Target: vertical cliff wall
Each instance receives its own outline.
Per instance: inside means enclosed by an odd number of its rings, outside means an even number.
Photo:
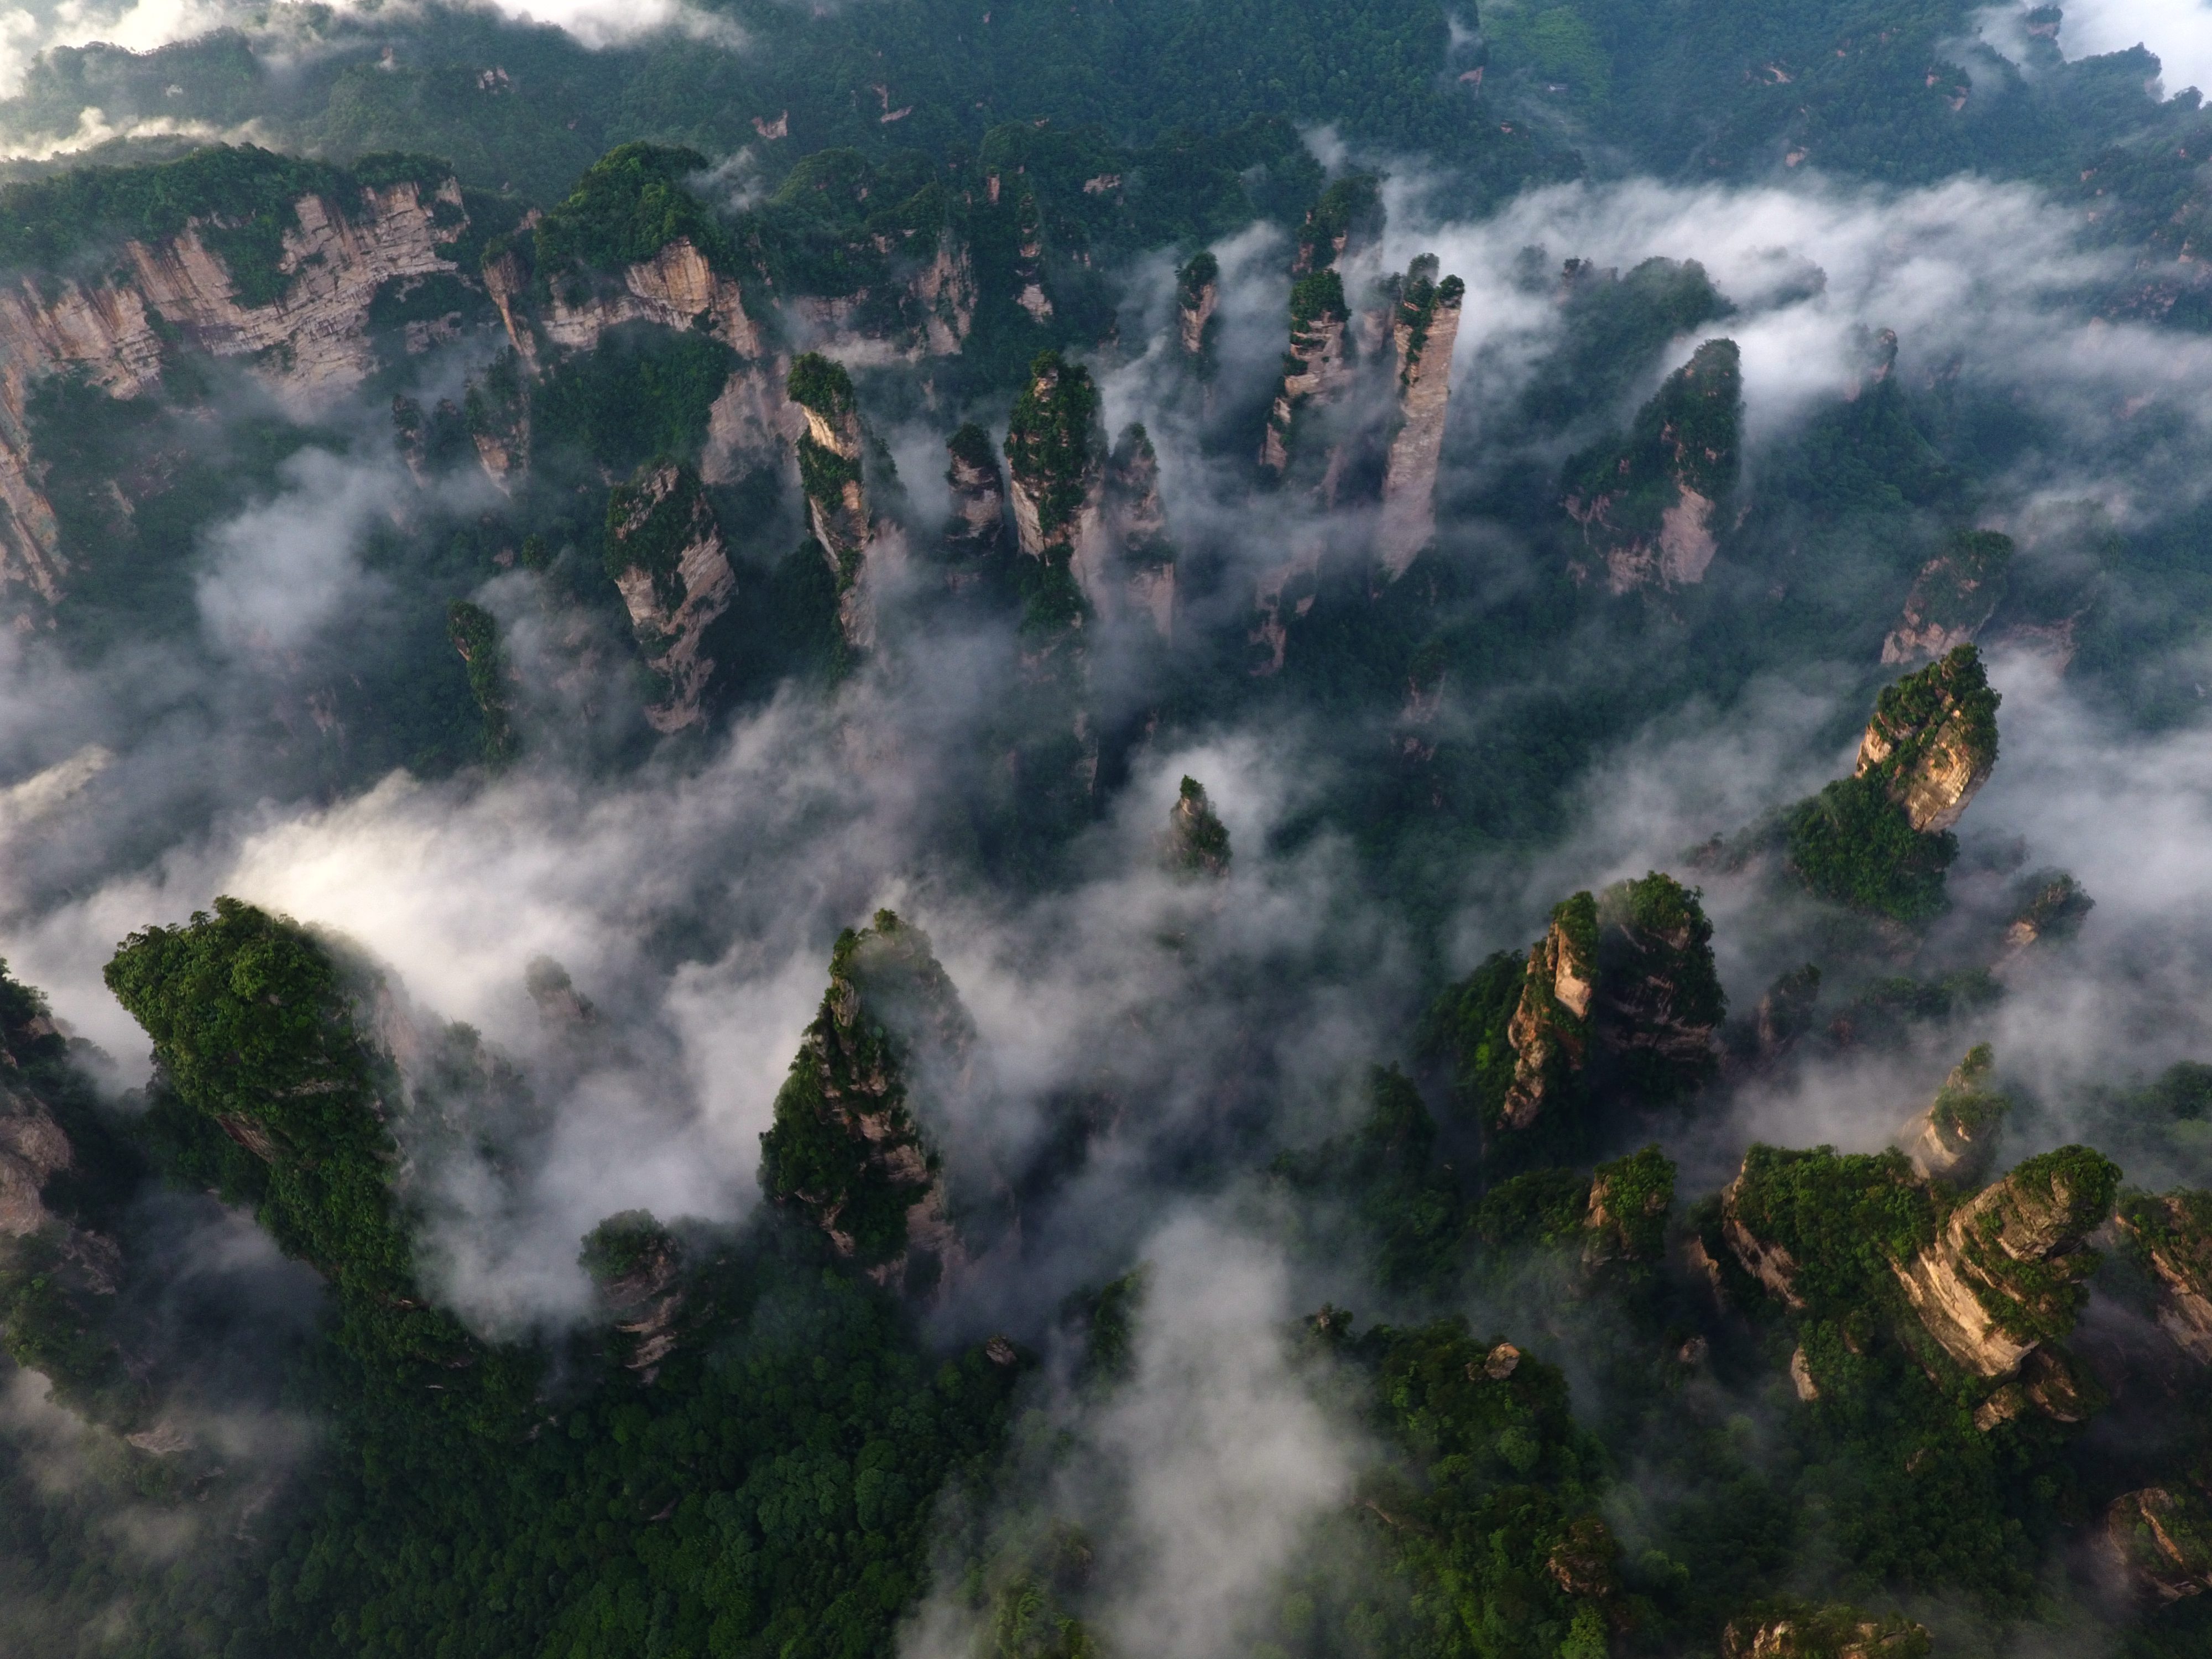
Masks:
[[[1380,520],[1376,536],[1376,555],[1390,578],[1400,576],[1436,535],[1435,489],[1446,421],[1450,372],[1464,295],[1464,283],[1455,275],[1437,282],[1437,262],[1431,255],[1415,260],[1391,315],[1392,338],[1398,366],[1398,426],[1386,463]]]
[[[31,387],[46,374],[74,368],[114,397],[136,397],[159,380],[165,352],[185,347],[225,357],[252,357],[254,371],[280,392],[313,396],[354,386],[374,368],[368,327],[371,304],[384,283],[456,270],[446,252],[468,227],[458,185],[449,179],[428,198],[412,180],[362,191],[358,202],[337,203],[305,195],[292,204],[296,225],[283,231],[278,269],[284,291],[268,305],[243,305],[233,274],[204,241],[198,220],[161,242],[127,241],[111,274],[91,285],[74,278],[23,280],[0,291],[0,603],[21,614],[53,604],[65,590],[68,566],[53,512],[40,488],[25,412]]]

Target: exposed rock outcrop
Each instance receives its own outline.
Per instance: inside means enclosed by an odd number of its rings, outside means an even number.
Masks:
[[[1711,928],[1694,893],[1665,874],[1653,872],[1642,879],[1615,884],[1596,897],[1581,892],[1555,908],[1547,933],[1531,948],[1517,1005],[1504,1034],[1514,1057],[1512,1079],[1498,1111],[1502,1127],[1523,1131],[1593,1086],[1649,1103],[1673,1098],[1704,1083],[1718,1064],[1711,1042],[1725,1007],[1711,955]]]
[[[863,650],[873,643],[875,590],[881,564],[896,557],[902,546],[889,526],[879,526],[872,512],[866,489],[865,436],[852,381],[844,367],[817,353],[806,353],[794,361],[786,386],[791,401],[803,412],[808,429],[796,445],[800,477],[813,532],[836,581],[841,629],[848,645]]]
[[[1961,644],[1927,667],[1883,689],[1860,746],[1855,775],[1875,778],[1904,811],[1913,830],[1925,833],[1951,830],[1992,771],[1997,757],[1996,694],[1990,687],[1976,647]]]
[[[1672,588],[1700,582],[1715,554],[1739,473],[1741,380],[1738,348],[1728,338],[1705,341],[1638,414],[1629,436],[1575,458],[1566,470],[1563,505],[1615,594],[1652,586]]]
[[[1168,538],[1165,514],[1159,491],[1158,456],[1144,427],[1134,423],[1124,429],[1109,456],[1103,477],[1096,531],[1078,544],[1074,566],[1087,598],[1103,616],[1133,615],[1146,617],[1161,638],[1172,637],[1176,592],[1176,552]]]
[[[2087,1148],[2070,1146],[2030,1159],[1954,1212],[1933,1243],[1893,1270],[1922,1325],[1953,1359],[1977,1376],[1994,1379],[2013,1376],[2039,1344],[2057,1340],[2069,1331],[2085,1295],[2078,1282],[2095,1266],[2095,1254],[2081,1249],[2084,1240],[2111,1212],[2118,1172],[2107,1160]]]
[[[942,539],[951,582],[956,588],[979,580],[988,571],[1001,564],[1010,550],[1011,540],[1006,524],[1006,490],[998,459],[986,431],[970,422],[958,428],[948,441],[949,468],[946,474],[951,507]]]
[[[714,270],[705,253],[688,237],[677,237],[647,258],[623,267],[610,278],[596,278],[578,273],[550,272],[550,301],[541,310],[525,304],[532,274],[512,249],[486,262],[483,277],[516,351],[535,369],[548,349],[558,352],[592,349],[607,331],[625,324],[642,322],[674,329],[699,328],[747,358],[761,356],[763,341],[736,280]]]
[[[1709,1080],[1718,1065],[1712,1039],[1725,1013],[1725,1001],[1713,960],[1711,925],[1695,892],[1661,872],[1613,884],[1598,896],[1597,996],[1592,1014],[1595,1033],[1613,1082],[1647,1102],[1674,1098]]]
[[[947,1215],[942,1147],[957,1097],[972,1086],[973,1025],[923,933],[888,911],[878,911],[872,928],[842,934],[832,954],[830,986],[775,1103],[773,1127],[763,1135],[762,1182],[771,1198],[804,1212],[840,1253],[864,1267],[880,1282],[927,1290],[967,1261],[961,1237]]]
[[[242,305],[231,272],[204,241],[200,220],[160,242],[126,241],[115,269],[92,285],[68,276],[0,289],[0,600],[15,586],[51,605],[64,592],[68,568],[53,512],[40,487],[25,412],[32,385],[57,369],[76,368],[111,396],[134,397],[156,384],[169,343],[227,357],[252,356],[254,372],[281,390],[316,394],[356,384],[375,367],[368,329],[370,305],[385,283],[456,270],[445,251],[467,228],[458,185],[449,179],[428,197],[412,180],[362,191],[357,202],[334,203],[310,194],[292,204],[297,224],[283,230],[278,273],[285,281],[283,294],[268,305]]]
[[[1376,554],[1390,578],[1399,576],[1436,535],[1434,495],[1445,426],[1450,372],[1464,295],[1464,283],[1455,275],[1437,281],[1438,261],[1431,254],[1415,259],[1405,279],[1390,317],[1397,366],[1398,427],[1385,466]]]
[[[1302,277],[1293,284],[1291,297],[1289,345],[1259,457],[1261,466],[1279,479],[1289,474],[1302,424],[1340,399],[1354,380],[1346,331],[1349,319],[1341,277],[1333,270],[1322,270]],[[1324,483],[1334,469],[1324,471]]]
[[[1991,531],[1954,532],[1942,551],[1923,567],[1907,599],[1899,623],[1885,640],[1881,659],[1884,664],[1905,664],[1942,656],[1960,645],[1972,641],[1990,619],[2003,595],[2005,572],[2014,550],[2010,538]]]
[[[2161,1195],[2130,1194],[2120,1204],[2118,1219],[2130,1253],[2159,1285],[2158,1322],[2189,1356],[2202,1364],[2212,1365],[2212,1193],[2181,1189]]]
[[[1929,1105],[1906,1121],[1897,1139],[1922,1179],[1970,1180],[1985,1165],[1994,1141],[2010,1108],[2010,1101],[1986,1087],[1994,1059],[1990,1046],[1983,1043],[1972,1049],[1949,1074]]]
[[[1108,453],[1099,423],[1100,398],[1087,370],[1047,351],[1032,362],[1030,382],[1014,408],[1006,443],[1011,501],[1021,552],[1055,571],[1073,574],[1078,549],[1094,543],[1099,530]]]
[[[1589,893],[1579,893],[1555,907],[1547,933],[1531,947],[1521,999],[1506,1031],[1515,1058],[1513,1078],[1500,1115],[1505,1127],[1520,1130],[1534,1124],[1560,1090],[1565,1078],[1583,1066],[1589,1038],[1589,1018],[1597,970],[1597,923],[1595,902]]]
[[[11,1088],[0,1079],[0,1237],[21,1238],[40,1231],[52,1220],[41,1200],[41,1190],[49,1178],[70,1168],[73,1157],[68,1137],[42,1102],[27,1091]]]
[[[705,723],[703,699],[716,664],[702,649],[708,627],[727,609],[737,586],[721,532],[697,475],[687,467],[663,464],[610,494],[608,508],[608,562],[648,667],[665,682],[665,690],[645,711],[655,731],[670,732]]]
[[[612,1324],[618,1362],[650,1383],[663,1362],[676,1351],[680,1340],[678,1323],[688,1297],[682,1285],[682,1250],[677,1240],[647,1212],[632,1210],[607,1218],[586,1237],[580,1261],[592,1279],[603,1313]]]
[[[2181,1487],[2153,1486],[2121,1495],[2107,1508],[2103,1538],[2107,1555],[2131,1589],[2148,1601],[2167,1604],[2212,1589],[2212,1510],[2198,1494]]]
[[[1747,1159],[1745,1169],[1723,1192],[1721,1234],[1730,1255],[1765,1290],[1793,1310],[1802,1310],[1808,1305],[1795,1285],[1800,1266],[1784,1243],[1760,1237],[1747,1224],[1741,1211],[1745,1185],[1751,1174],[1751,1161]]]
[[[1583,1259],[1587,1268],[1611,1261],[1656,1262],[1664,1255],[1668,1219],[1675,1190],[1675,1166],[1654,1145],[1621,1158],[1599,1164],[1594,1170],[1583,1224],[1586,1237]]]
[[[1219,266],[1218,258],[1209,251],[1202,251],[1177,272],[1177,338],[1182,352],[1196,365],[1202,377],[1211,377],[1213,337],[1218,328],[1216,319],[1219,296]]]
[[[1771,1604],[1729,1622],[1720,1642],[1722,1659],[1926,1659],[1932,1650],[1929,1633],[1924,1627],[1899,1617],[1877,1619],[1844,1603],[1821,1605],[1793,1601]]]
[[[2063,871],[2043,870],[2024,878],[2014,884],[2015,902],[2003,938],[2007,957],[2016,956],[2040,942],[2059,942],[2074,937],[2094,906],[2094,902],[2072,875]]]
[[[1355,254],[1381,234],[1385,221],[1378,176],[1369,173],[1351,173],[1330,182],[1307,212],[1299,230],[1292,273],[1295,276],[1334,267],[1347,255]]]

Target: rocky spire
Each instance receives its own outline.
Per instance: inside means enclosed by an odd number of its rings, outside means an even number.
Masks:
[[[1201,379],[1211,379],[1214,365],[1212,346],[1218,326],[1216,319],[1219,294],[1219,263],[1210,249],[1195,254],[1177,273],[1177,337],[1183,354],[1194,363]]]
[[[1976,647],[1964,643],[1932,665],[1884,689],[1860,744],[1855,776],[1879,781],[1918,832],[1940,832],[1951,829],[1992,772],[1998,751],[1995,715],[2001,699],[1990,687]]]
[[[720,526],[698,476],[690,466],[665,463],[644,468],[634,481],[611,492],[607,512],[607,568],[620,592],[645,660],[667,690],[645,713],[653,729],[666,733],[705,724],[704,697],[716,664],[702,649],[708,627],[727,610],[737,588]]]
[[[2159,1195],[2131,1194],[2120,1203],[2117,1218],[2130,1254],[2159,1285],[2158,1322],[2185,1352],[2202,1364],[2212,1364],[2212,1193],[2182,1190]]]
[[[1164,851],[1164,861],[1171,871],[1188,875],[1217,877],[1227,875],[1231,856],[1229,833],[1212,805],[1203,785],[1188,775],[1182,779],[1177,799],[1171,810]]]
[[[945,476],[951,492],[951,508],[943,537],[945,556],[953,567],[955,584],[973,579],[1006,551],[1009,539],[1006,526],[1006,493],[997,457],[985,429],[970,422],[959,428],[948,441],[949,468]]]
[[[1391,313],[1392,337],[1397,365],[1397,429],[1386,462],[1376,556],[1392,579],[1401,574],[1436,535],[1434,492],[1445,426],[1450,371],[1464,295],[1464,283],[1455,275],[1437,280],[1439,261],[1426,253],[1415,258],[1401,284]]]
[[[1100,398],[1086,368],[1048,350],[1033,361],[1030,381],[1014,406],[1005,449],[1009,465],[1010,491],[1021,552],[1053,568],[1066,568],[1099,514],[1107,453],[1100,422]]]
[[[1952,1071],[1929,1105],[1906,1122],[1897,1139],[1922,1178],[1970,1179],[1986,1161],[1991,1146],[2012,1103],[1987,1087],[1994,1054],[1987,1043],[1973,1048]]]
[[[1700,581],[1712,558],[1739,471],[1741,382],[1738,348],[1731,339],[1706,340],[1638,413],[1629,434],[1577,456],[1566,468],[1563,504],[1616,594],[1647,586],[1676,587]]]
[[[787,383],[787,397],[804,414],[808,428],[796,444],[800,476],[813,532],[836,580],[841,629],[848,645],[862,650],[873,642],[874,620],[872,568],[887,556],[902,556],[902,544],[890,526],[879,524],[870,508],[863,458],[866,440],[850,376],[842,365],[811,351],[794,359]]]
[[[870,928],[842,933],[832,953],[829,987],[775,1103],[773,1127],[763,1133],[761,1179],[770,1197],[802,1212],[827,1235],[834,1249],[886,1284],[913,1283],[915,1267],[933,1285],[938,1273],[964,1263],[965,1252],[945,1212],[943,1148],[951,1097],[968,1086],[975,1032],[955,989],[932,953],[927,935],[888,910],[878,910]]]
[[[1270,411],[1259,458],[1261,467],[1279,480],[1289,473],[1303,416],[1336,403],[1353,380],[1346,337],[1349,317],[1341,276],[1333,270],[1322,270],[1300,277],[1293,284],[1291,295],[1289,342],[1282,374]]]
[[[1159,491],[1158,456],[1144,426],[1133,422],[1123,430],[1108,460],[1101,497],[1101,534],[1079,551],[1083,584],[1096,607],[1111,615],[1128,611],[1148,617],[1162,638],[1172,635],[1176,586],[1176,553],[1168,538],[1165,513]]]

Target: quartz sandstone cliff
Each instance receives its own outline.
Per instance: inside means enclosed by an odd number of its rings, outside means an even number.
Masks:
[[[2151,1275],[2159,1287],[2157,1321],[2184,1352],[2201,1364],[2212,1365],[2212,1193],[2183,1190],[2160,1195],[2130,1194],[2121,1203],[2117,1218],[2131,1255]]]
[[[1985,1087],[1993,1062],[1992,1052],[1985,1043],[1972,1049],[1948,1075],[1929,1105],[1906,1122],[1897,1139],[1921,1178],[1969,1179],[1985,1164],[1992,1143],[2009,1109],[2008,1100]]]
[[[1996,694],[1990,690],[1975,646],[1960,645],[1926,668],[1884,689],[1860,744],[1855,775],[1878,777],[1917,831],[1938,832],[1951,830],[1993,770],[1997,754]]]
[[[1638,413],[1626,439],[1587,453],[1569,465],[1563,505],[1615,594],[1650,587],[1674,588],[1701,581],[1713,557],[1738,475],[1741,388],[1739,352],[1733,340],[1706,340]]]
[[[702,698],[716,664],[702,649],[705,630],[728,608],[737,586],[723,536],[697,477],[690,469],[664,463],[611,495],[608,510],[609,563],[647,666],[665,681],[665,692],[645,710],[653,729],[665,733],[705,724]]]
[[[878,911],[871,928],[842,934],[833,952],[829,988],[775,1102],[774,1125],[763,1137],[762,1182],[771,1197],[805,1213],[842,1255],[853,1260],[883,1284],[913,1284],[921,1267],[933,1289],[939,1275],[957,1273],[968,1260],[961,1237],[948,1216],[942,1150],[954,1097],[971,1086],[975,1031],[953,987],[932,954],[927,936],[889,911]]]
[[[2029,1160],[1953,1212],[1932,1243],[1893,1269],[1923,1327],[1960,1366],[1993,1381],[2014,1376],[2038,1348],[2070,1328],[2082,1295],[2077,1282],[2094,1266],[2096,1257],[2081,1248],[2088,1234],[2102,1223],[2112,1206],[2118,1173],[2106,1160],[2083,1147],[2068,1147]],[[2063,1416],[2066,1401],[2053,1392],[2066,1382],[2041,1366],[2028,1391],[2037,1402]]]
[[[221,357],[253,357],[253,370],[279,392],[313,396],[354,386],[374,368],[367,328],[371,303],[384,283],[456,270],[444,251],[466,230],[458,185],[449,179],[428,199],[411,180],[362,191],[357,202],[329,202],[310,194],[293,204],[297,225],[283,231],[279,270],[289,280],[283,296],[265,306],[242,306],[229,271],[201,239],[199,221],[159,243],[126,241],[116,270],[95,283],[62,276],[42,287],[27,277],[0,293],[0,601],[55,603],[65,589],[68,568],[53,512],[40,489],[25,413],[31,387],[48,373],[75,368],[113,397],[136,397],[159,380],[167,339]]]
[[[1376,554],[1390,578],[1401,574],[1436,534],[1434,496],[1446,419],[1450,373],[1464,295],[1464,283],[1455,275],[1437,281],[1437,260],[1425,254],[1413,263],[1391,315],[1392,338],[1397,363],[1398,428],[1386,460]]]

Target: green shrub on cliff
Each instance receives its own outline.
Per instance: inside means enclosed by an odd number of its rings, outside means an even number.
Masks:
[[[688,238],[718,270],[730,271],[734,258],[727,233],[683,181],[707,168],[707,158],[689,149],[634,142],[617,147],[586,171],[567,198],[544,215],[532,231],[537,270],[550,276],[571,263],[606,273],[650,258],[675,240]]]

